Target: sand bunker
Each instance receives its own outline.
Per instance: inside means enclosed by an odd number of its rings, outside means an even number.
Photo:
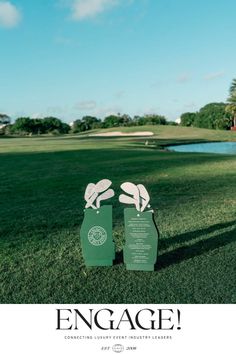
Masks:
[[[146,136],[153,136],[154,134],[154,133],[149,131],[137,132],[128,133],[126,132],[116,132],[115,131],[111,132],[99,133],[89,134],[90,137],[96,137],[94,136],[101,137],[112,137],[129,136],[141,136],[139,137]]]

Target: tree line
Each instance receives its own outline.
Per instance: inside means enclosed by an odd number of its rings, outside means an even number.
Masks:
[[[117,115],[110,115],[106,117],[102,120],[92,116],[86,116],[81,119],[76,120],[73,122],[72,129],[73,132],[76,133],[82,132],[93,129],[98,129],[118,127],[126,126],[127,127],[131,126],[154,125],[159,125],[176,124],[173,122],[169,122],[164,116],[153,114],[149,114],[142,116],[134,116],[132,119],[129,115],[125,114],[121,115],[119,114]]]
[[[181,125],[186,126],[191,126],[200,128],[213,129],[221,129],[226,130],[232,128],[232,114],[226,110],[228,104],[222,103],[210,103],[201,108],[198,112],[188,112],[181,115]]]
[[[17,118],[14,124],[10,124],[10,119],[8,116],[8,123],[1,129],[3,133],[1,134],[10,135],[28,135],[51,134],[67,134],[70,130],[70,126],[66,123],[63,122],[59,119],[55,117],[46,117],[42,119],[34,119],[27,117],[23,117]],[[0,124],[6,124],[6,116],[2,120],[0,114]]]
[[[4,126],[1,130],[4,135],[32,135],[49,134],[56,135],[60,134],[77,133],[83,132],[94,129],[110,128],[114,127],[129,126],[152,125],[159,125],[176,124],[173,122],[169,122],[164,116],[152,114],[141,116],[134,116],[132,119],[128,114],[118,115],[109,115],[102,120],[93,116],[85,116],[81,119],[77,119],[70,125],[61,121],[61,120],[55,117],[48,117],[41,119],[34,119],[27,117],[23,117],[17,118],[14,124],[10,124],[10,118],[5,115],[0,115],[0,125],[3,124]]]
[[[229,92],[228,103],[212,103],[208,104],[203,107],[197,112],[188,112],[181,115],[181,125],[186,126],[190,126],[202,128],[213,129],[221,129],[225,130],[235,128],[236,130],[236,79],[234,79],[231,84]]]
[[[176,123],[167,120],[165,116],[154,114],[146,114],[142,116],[135,115],[133,118],[127,114],[108,115],[102,120],[96,117],[87,115],[80,119],[76,119],[71,126],[63,122],[58,118],[54,117],[47,117],[40,119],[34,119],[27,117],[19,117],[12,125],[10,117],[5,114],[0,114],[0,134],[11,135],[30,135],[51,134],[56,135],[60,134],[77,133],[83,132],[94,129],[109,128],[127,126],[160,125],[176,125]],[[187,112],[182,114],[180,118],[181,123],[180,124],[184,126],[212,129],[223,129],[225,130],[234,128],[236,131],[236,79],[234,79],[230,87],[228,101],[227,103],[220,102],[210,103],[201,108],[198,112]]]

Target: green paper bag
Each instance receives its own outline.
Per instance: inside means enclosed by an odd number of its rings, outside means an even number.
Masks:
[[[125,233],[124,261],[126,265],[126,270],[149,271],[153,271],[157,259],[158,239],[158,232],[154,220],[152,212],[140,212],[133,208],[124,208]]]
[[[112,206],[108,205],[99,208],[95,210],[93,209],[85,209],[84,214],[84,219],[81,227],[80,234],[81,241],[82,251],[86,266],[112,266],[115,258],[115,246],[112,237]]]

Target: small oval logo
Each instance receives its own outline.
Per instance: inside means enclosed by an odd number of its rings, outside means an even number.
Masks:
[[[115,344],[114,346],[113,344],[112,350],[116,353],[120,353],[124,351],[124,346],[120,344]]]
[[[95,226],[91,228],[88,233],[88,239],[91,244],[95,246],[100,246],[104,244],[106,242],[107,238],[107,233],[105,229],[99,226]]]

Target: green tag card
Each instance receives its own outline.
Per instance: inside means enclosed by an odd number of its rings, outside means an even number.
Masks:
[[[158,235],[156,227],[153,218],[153,212],[139,212],[134,208],[127,208],[124,210],[125,228],[125,238],[124,257],[124,261],[128,270],[153,271],[157,258],[158,239]]]
[[[99,210],[86,209],[84,213],[84,219],[82,224],[80,233],[81,241],[82,251],[86,266],[112,266],[115,258],[115,248],[114,243],[112,237],[112,206],[108,205],[106,206],[102,206]]]
[[[112,183],[108,180],[102,180],[96,184],[90,183],[87,187],[85,192],[86,208],[84,212],[84,218],[80,232],[80,236],[83,256],[86,266],[112,266],[115,258],[115,247],[112,236],[112,206],[108,205],[100,206],[101,201],[110,198],[114,195],[114,191],[112,189],[108,189]]]
[[[121,194],[119,197],[120,202],[126,204],[131,204],[135,205],[135,208],[127,208],[124,210],[125,230],[124,262],[125,262],[127,270],[153,271],[157,259],[158,247],[158,231],[154,221],[153,212],[149,203],[150,197],[145,187],[141,184],[136,185],[130,182],[126,182],[121,185],[121,189],[128,194]],[[150,210],[145,211],[146,207]]]

